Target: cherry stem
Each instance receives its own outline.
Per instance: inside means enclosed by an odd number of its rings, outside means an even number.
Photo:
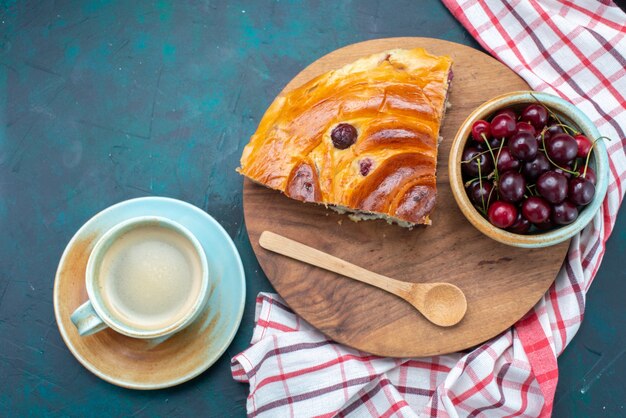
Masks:
[[[491,178],[488,176],[482,176],[480,177],[475,177],[469,180],[468,180],[464,183],[464,187],[468,187],[469,186],[474,182],[482,178],[482,179],[486,179],[488,180]]]
[[[482,165],[478,164],[478,168],[479,184],[480,189],[482,192],[482,179],[481,170],[481,166]],[[483,210],[484,211],[486,212],[484,201],[484,197],[481,192],[481,199]]]
[[[551,116],[559,123],[556,124],[571,131],[573,135],[576,135],[580,133],[580,132],[568,125],[563,123],[556,113],[554,113],[551,109],[546,106],[532,93],[529,94],[536,100],[539,105],[546,109],[546,110],[549,114]]]
[[[603,136],[597,138],[593,141],[589,150],[586,157],[584,169],[581,175],[579,172],[579,176],[581,176],[585,178],[587,172],[587,168],[589,163],[591,153],[596,143],[601,139],[607,138],[610,142],[611,139],[607,137]]]
[[[492,194],[495,188],[494,186],[490,191],[487,202],[487,209],[490,205],[490,202]],[[486,210],[485,211],[486,213]]]
[[[581,132],[576,130],[576,129],[566,124],[561,123],[557,123],[558,126],[561,126],[565,130],[569,129],[572,133],[572,135],[576,135],[581,134]]]
[[[470,163],[470,162],[484,154],[485,154],[489,151],[484,151],[477,154],[468,160],[464,160],[460,162],[462,163],[466,163],[464,164]]]
[[[504,144],[504,139],[503,139],[500,144],[496,158],[495,162],[494,160],[494,165],[497,171],[497,162],[499,159],[501,152],[502,149]]]
[[[479,177],[475,177],[475,178],[469,180],[464,183],[464,187],[467,187],[471,185],[474,181],[479,180]]]
[[[492,157],[492,159],[494,163],[494,169],[495,177],[496,181],[497,181],[499,177],[497,167],[497,161],[493,153],[493,151],[484,133],[480,134],[484,139],[490,153]],[[501,149],[504,142],[504,138],[502,138],[502,141],[500,145],[500,149]]]
[[[565,169],[567,168],[562,167],[553,161],[549,156],[548,152],[546,150],[545,154],[550,163],[551,163],[558,168],[564,172],[577,176],[581,175],[577,172],[571,170]],[[545,138],[543,130],[541,134],[542,144],[545,151]]]

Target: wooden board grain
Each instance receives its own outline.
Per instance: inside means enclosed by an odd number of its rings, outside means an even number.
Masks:
[[[416,357],[454,352],[476,345],[504,331],[524,315],[541,297],[556,277],[568,247],[568,242],[549,248],[532,250],[508,247],[485,237],[465,219],[456,205],[449,186],[447,161],[451,141],[459,126],[475,107],[492,97],[509,91],[529,89],[527,84],[507,67],[485,54],[463,45],[429,38],[388,38],[368,41],[344,47],[321,58],[306,68],[287,85],[284,91],[289,91],[323,72],[340,67],[361,57],[388,49],[423,47],[435,54],[447,54],[453,58],[454,79],[450,93],[451,108],[447,112],[441,134],[444,139],[439,148],[437,179],[438,196],[431,226],[409,230],[381,221],[354,222],[321,206],[298,202],[246,180],[244,184],[244,215],[251,243],[262,268],[277,291],[298,314],[325,334],[336,341],[373,354],[398,357]],[[457,326],[443,329],[430,323],[404,301],[383,291],[262,249],[257,242],[263,230],[270,230],[341,258],[375,272],[404,281],[428,282],[445,281],[455,284],[465,292],[468,303],[467,315]]]

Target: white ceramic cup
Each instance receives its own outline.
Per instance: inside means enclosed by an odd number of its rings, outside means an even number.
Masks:
[[[111,228],[98,240],[89,257],[86,272],[86,287],[89,300],[75,310],[70,317],[81,336],[91,335],[109,327],[120,333],[131,337],[144,339],[170,336],[192,323],[206,305],[209,295],[209,271],[204,249],[192,233],[181,225],[167,218],[154,216],[131,218]],[[167,308],[171,305],[172,309],[161,312],[160,308]]]

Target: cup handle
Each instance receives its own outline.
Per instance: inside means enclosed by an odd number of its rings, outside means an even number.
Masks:
[[[94,309],[90,301],[87,301],[79,307],[72,313],[71,318],[72,321],[78,330],[79,336],[87,336],[98,332],[108,327],[104,321],[99,316]]]

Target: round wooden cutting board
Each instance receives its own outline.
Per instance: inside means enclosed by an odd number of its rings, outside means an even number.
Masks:
[[[412,357],[442,354],[469,348],[490,338],[507,329],[531,309],[552,283],[565,257],[568,241],[554,247],[532,250],[509,247],[485,237],[468,222],[457,207],[449,187],[447,163],[451,142],[459,126],[475,107],[494,96],[510,91],[528,89],[527,84],[507,67],[482,52],[459,44],[428,38],[392,38],[367,41],[341,48],[321,58],[302,71],[284,89],[288,91],[329,70],[336,69],[361,57],[389,49],[423,47],[433,54],[452,56],[454,77],[450,93],[451,108],[447,112],[441,134],[444,138],[439,149],[437,176],[438,195],[431,226],[409,230],[381,221],[354,222],[319,205],[299,202],[246,180],[244,184],[244,215],[251,243],[262,268],[277,291],[298,314],[333,340],[372,354],[399,357]],[[272,231],[334,255],[373,271],[399,280],[419,282],[448,281],[463,289],[469,306],[465,317],[456,327],[444,328],[433,325],[406,302],[381,290],[262,249],[257,240],[264,229]]]

